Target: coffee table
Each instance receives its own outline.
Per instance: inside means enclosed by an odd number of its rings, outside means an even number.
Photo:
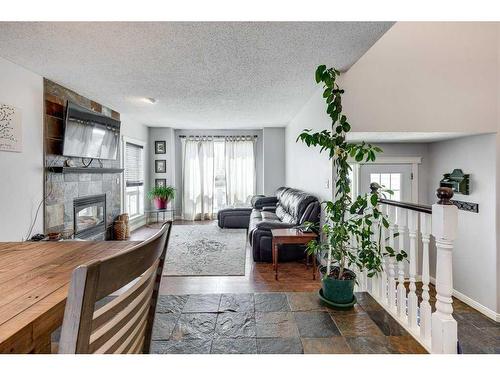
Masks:
[[[271,229],[272,237],[272,251],[273,269],[275,272],[275,280],[278,280],[278,270],[279,266],[278,264],[279,246],[287,244],[298,244],[305,245],[311,241],[317,239],[318,235],[313,232],[303,232],[298,229],[293,228],[287,229]],[[316,277],[316,256],[313,255],[313,281]],[[306,257],[306,269],[308,268],[307,255]]]

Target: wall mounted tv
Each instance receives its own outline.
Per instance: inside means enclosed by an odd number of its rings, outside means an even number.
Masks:
[[[116,159],[117,157],[120,132],[120,121],[108,117],[75,104],[68,101],[66,108],[65,125],[63,149],[63,155],[76,157],[102,159]]]

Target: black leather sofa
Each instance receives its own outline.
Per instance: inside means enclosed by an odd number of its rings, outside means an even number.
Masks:
[[[256,197],[253,201],[253,208],[250,216],[250,220],[248,230],[248,238],[252,248],[254,262],[272,262],[272,238],[271,229],[278,228],[293,228],[301,225],[306,221],[315,223],[319,223],[320,217],[320,204],[317,198],[305,192],[293,188],[281,187],[276,192],[275,197]],[[304,246],[296,245],[286,245],[286,251],[279,251],[279,261],[288,261],[302,259],[305,257]]]

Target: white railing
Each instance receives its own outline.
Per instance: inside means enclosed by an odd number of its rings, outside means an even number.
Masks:
[[[396,250],[404,250],[408,255],[407,259],[397,262],[393,256],[384,259],[382,273],[371,278],[366,277],[366,272],[358,273],[358,291],[367,291],[418,341],[431,353],[457,353],[457,324],[452,315],[452,253],[457,225],[457,208],[450,201],[454,193],[448,188],[439,188],[438,193],[439,202],[431,206],[425,206],[380,199],[381,210],[389,216],[389,229],[383,228],[382,246],[389,246]],[[430,274],[430,266],[429,249],[432,236],[434,238],[436,253],[435,281],[436,295],[436,310],[433,314],[429,292]],[[422,300],[418,303],[417,284],[421,280]],[[405,283],[409,284],[408,292]]]

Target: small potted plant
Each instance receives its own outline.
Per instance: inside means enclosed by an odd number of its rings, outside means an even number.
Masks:
[[[167,206],[170,200],[174,198],[175,194],[175,188],[168,186],[156,186],[147,193],[148,198],[153,201],[156,209],[166,209]]]
[[[384,256],[395,257],[399,261],[406,257],[405,251],[397,253],[389,246],[381,246],[382,227],[389,227],[389,221],[379,208],[379,196],[385,191],[375,186],[370,194],[356,197],[352,197],[349,175],[351,168],[349,162],[351,158],[359,162],[371,162],[376,160],[376,154],[383,151],[379,148],[365,143],[352,143],[347,141],[346,136],[351,127],[342,111],[342,97],[343,91],[335,81],[339,74],[338,70],[321,65],[316,69],[316,83],[323,83],[323,94],[327,107],[326,111],[331,119],[331,130],[327,129],[318,132],[306,129],[296,138],[308,146],[319,147],[321,152],[327,151],[334,167],[336,178],[334,200],[323,202],[325,209],[325,223],[320,229],[323,241],[311,241],[307,248],[308,254],[323,257],[323,264],[320,268],[322,287],[319,297],[325,302],[337,307],[353,306],[356,300],[353,291],[356,280],[355,269],[367,272],[367,277],[372,277],[382,271]]]

